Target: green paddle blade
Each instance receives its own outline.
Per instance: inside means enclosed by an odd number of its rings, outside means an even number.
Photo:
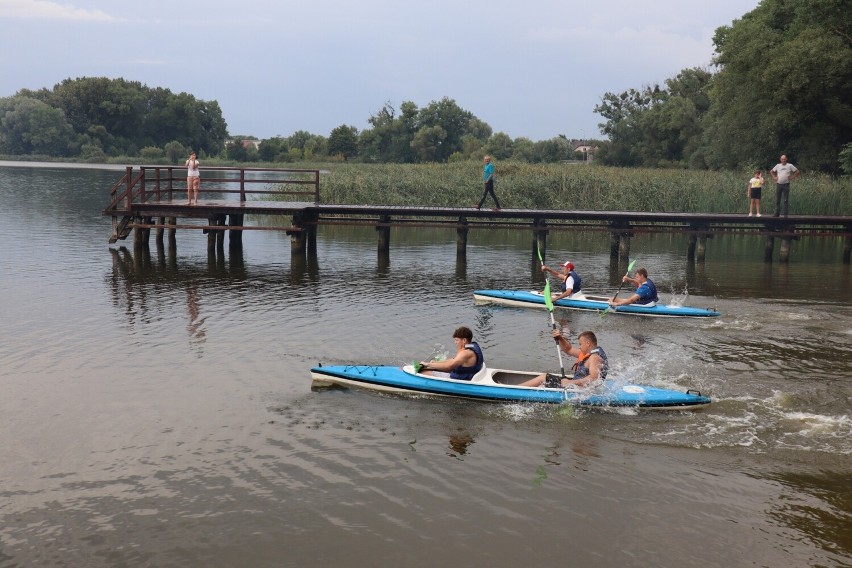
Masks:
[[[537,248],[538,257],[540,261],[540,263],[544,264],[543,263],[543,260],[540,249],[540,245],[538,241],[536,242]]]
[[[415,373],[419,373],[421,369],[421,364],[418,362],[414,362],[412,363]]]
[[[631,261],[628,266],[627,271],[628,274],[633,270],[634,266],[637,261],[636,259],[635,259]]]
[[[550,284],[547,278],[543,293],[545,304],[548,310],[552,312],[554,308],[550,287]]]

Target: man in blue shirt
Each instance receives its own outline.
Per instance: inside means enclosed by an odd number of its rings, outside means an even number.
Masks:
[[[490,156],[486,155],[484,158],[485,165],[483,170],[484,192],[481,199],[475,209],[480,209],[489,193],[490,193],[495,203],[495,210],[499,210],[500,206],[495,192],[494,191],[494,167]]]
[[[632,296],[625,298],[610,300],[609,305],[613,307],[620,305],[634,304],[645,305],[652,305],[659,301],[656,287],[652,281],[648,278],[648,274],[646,268],[641,268],[636,271],[636,277],[632,278],[627,275],[623,277],[623,282],[629,282],[637,286],[637,290]]]

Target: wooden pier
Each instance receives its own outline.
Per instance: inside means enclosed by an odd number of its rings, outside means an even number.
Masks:
[[[776,239],[780,242],[780,262],[789,262],[792,241],[808,237],[843,237],[842,262],[849,265],[852,254],[852,216],[831,216],[749,217],[743,214],[660,213],[655,212],[534,210],[526,209],[478,210],[472,207],[443,207],[325,204],[320,201],[320,171],[298,169],[203,167],[201,195],[198,206],[187,204],[184,174],[185,169],[172,166],[128,166],[121,180],[114,185],[104,215],[112,217],[113,227],[110,244],[133,234],[134,246],[146,246],[153,228],[160,243],[167,234],[170,244],[174,245],[177,230],[200,230],[207,233],[208,250],[223,249],[226,230],[231,247],[242,247],[242,232],[246,230],[266,230],[285,231],[291,238],[291,254],[300,256],[316,249],[316,228],[320,225],[357,225],[373,227],[377,232],[377,247],[380,258],[389,254],[391,227],[445,227],[457,230],[457,256],[466,256],[468,232],[472,229],[519,229],[531,231],[533,256],[538,248],[545,254],[547,235],[552,231],[599,231],[609,236],[612,259],[628,259],[632,235],[647,233],[679,233],[689,235],[687,259],[703,262],[708,240],[719,234],[759,235],[764,238],[764,260],[773,261]],[[289,217],[290,222],[278,225],[245,225],[246,216]]]

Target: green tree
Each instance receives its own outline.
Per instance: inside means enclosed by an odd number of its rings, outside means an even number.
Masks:
[[[533,144],[532,157],[532,162],[537,163],[551,163],[571,159],[573,152],[570,142],[565,137],[556,137],[549,140],[540,141]]]
[[[34,154],[64,156],[68,155],[74,136],[73,130],[60,109],[53,108],[39,100],[23,95],[0,99],[0,152],[13,155],[21,155]]]
[[[340,155],[347,159],[358,155],[358,129],[353,126],[341,125],[332,130],[328,138],[328,154],[332,156]]]
[[[443,152],[446,147],[444,143],[447,137],[447,132],[440,126],[437,125],[433,126],[425,126],[420,128],[415,135],[411,143],[412,148],[416,151],[420,162],[434,162],[443,160]]]
[[[135,154],[137,148],[152,146],[161,147],[173,139],[209,155],[221,153],[227,134],[227,128],[217,101],[201,101],[186,93],[174,94],[167,89],[159,88],[152,89],[138,82],[100,77],[85,77],[76,79],[67,79],[54,86],[53,90],[42,89],[34,92],[22,90],[19,94],[37,99],[63,112],[68,122],[78,136],[88,135],[98,139],[107,153],[114,155],[120,153]]]
[[[169,164],[178,164],[180,160],[188,156],[189,153],[185,147],[179,142],[174,140],[164,145],[164,154]]]
[[[512,157],[514,144],[510,136],[503,132],[499,132],[490,136],[485,147],[487,153],[491,155],[498,160],[506,160]]]
[[[453,99],[445,97],[439,101],[433,101],[419,112],[417,120],[417,132],[411,144],[416,149],[420,161],[446,161],[451,154],[462,149],[462,137],[468,133],[468,126],[475,117],[468,111],[461,109]],[[477,124],[479,130],[483,130],[481,125]],[[423,157],[429,155],[429,160]],[[425,131],[421,136],[420,131]]]
[[[249,158],[248,151],[241,139],[236,139],[227,143],[225,147],[225,154],[227,159],[239,162],[246,162]]]
[[[287,150],[286,143],[282,137],[275,137],[264,140],[259,144],[258,151],[258,156],[261,161],[270,162],[277,161],[280,153]]]
[[[710,89],[711,107],[706,119],[703,150],[710,167],[724,168],[775,163],[780,152],[787,153],[801,169],[834,172],[838,169],[838,155],[843,145],[852,141],[852,35],[852,11],[847,0],[763,0],[757,7],[729,26],[719,27],[714,37],[715,63],[719,68]]]
[[[514,140],[512,146],[512,159],[514,160],[532,163],[534,154],[534,144],[532,140],[526,137],[519,137]]]

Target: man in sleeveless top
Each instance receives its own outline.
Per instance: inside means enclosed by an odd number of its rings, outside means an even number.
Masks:
[[[549,388],[554,388],[575,386],[584,387],[589,386],[606,377],[608,370],[608,359],[604,350],[598,346],[596,335],[590,331],[584,331],[578,337],[577,346],[572,346],[569,341],[559,329],[553,329],[552,336],[558,341],[561,351],[578,358],[573,367],[573,378],[563,378],[557,375],[544,373],[519,385],[537,387],[543,384]]]
[[[555,301],[571,296],[581,290],[581,278],[575,270],[575,266],[572,262],[568,261],[562,264],[563,272],[558,272],[545,265],[542,265],[541,272],[547,272],[562,279],[562,283],[560,287],[561,292],[559,296],[552,298]]]
[[[462,326],[455,330],[453,334],[453,339],[456,349],[455,357],[441,361],[434,360],[426,362],[420,362],[420,373],[438,377],[462,380],[471,380],[475,374],[484,367],[484,357],[481,349],[477,343],[473,341],[473,334],[469,328]]]

